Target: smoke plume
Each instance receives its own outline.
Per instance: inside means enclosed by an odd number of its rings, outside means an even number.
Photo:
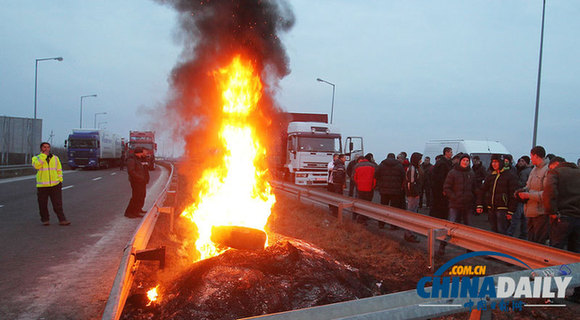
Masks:
[[[220,94],[217,90],[212,72],[229,64],[236,54],[251,60],[262,80],[264,89],[257,116],[267,123],[276,124],[278,111],[273,96],[280,79],[289,74],[289,61],[279,35],[290,30],[294,23],[294,16],[288,4],[284,1],[234,0],[155,0],[159,3],[173,7],[178,12],[180,28],[179,35],[184,47],[180,62],[174,67],[170,80],[171,91],[169,100],[165,106],[166,126],[172,128],[174,137],[185,140],[185,157],[195,160],[197,166],[210,164],[214,155],[209,150],[218,145],[216,133],[219,121],[215,121],[220,115],[221,105]],[[264,132],[268,137],[268,131],[275,130],[275,125],[270,125]]]

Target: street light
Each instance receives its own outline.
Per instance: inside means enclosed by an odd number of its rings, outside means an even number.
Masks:
[[[97,115],[105,115],[108,113],[106,112],[98,112],[100,113],[95,113],[94,116],[94,126],[92,127],[97,128],[97,124],[96,119],[97,119]]]
[[[541,36],[540,47],[539,62],[537,82],[536,100],[535,107],[534,123],[533,134],[532,148],[536,146],[537,136],[538,117],[539,109],[540,88],[541,80],[542,58],[543,48],[544,26],[544,20],[546,0],[543,0],[542,20],[541,27]]]
[[[333,114],[334,104],[335,88],[335,84],[327,81],[320,78],[315,79],[320,82],[322,82],[331,85],[333,89],[332,98],[331,111],[330,124],[334,123],[333,122]]]
[[[40,61],[55,60],[59,61],[63,61],[63,58],[61,57],[54,57],[50,58],[44,58],[36,59],[35,66],[35,84],[34,103],[34,119],[37,119],[37,78],[38,62]]]
[[[97,97],[96,93],[91,95],[85,95],[80,97],[80,128],[82,128],[82,122],[83,104],[83,99],[89,97]]]

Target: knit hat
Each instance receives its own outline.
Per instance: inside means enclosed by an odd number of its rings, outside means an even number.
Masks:
[[[461,161],[462,160],[465,158],[469,159],[470,161],[471,159],[470,155],[466,153],[462,153],[459,160]]]
[[[491,157],[491,161],[495,161],[493,160],[497,161],[502,162],[502,158],[500,154],[492,154]]]

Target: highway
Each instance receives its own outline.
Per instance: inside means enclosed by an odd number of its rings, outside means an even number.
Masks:
[[[86,171],[82,170],[65,171],[63,186],[63,204],[66,217],[71,222],[71,226],[60,226],[50,206],[51,226],[41,225],[36,197],[35,176],[30,176],[0,180],[0,246],[2,251],[0,255],[0,319],[99,319],[105,306],[125,246],[131,238],[141,219],[129,219],[122,216],[132,194],[126,172],[114,168],[105,170]],[[146,211],[151,206],[163,188],[168,178],[168,170],[160,166],[151,173],[151,181],[147,187]]]

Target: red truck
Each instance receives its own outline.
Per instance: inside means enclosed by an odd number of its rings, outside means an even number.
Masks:
[[[147,166],[149,170],[155,170],[155,153],[157,150],[157,145],[155,142],[155,131],[130,131],[129,144],[129,152],[133,154],[133,150],[137,147],[141,147],[148,150],[146,160]]]

